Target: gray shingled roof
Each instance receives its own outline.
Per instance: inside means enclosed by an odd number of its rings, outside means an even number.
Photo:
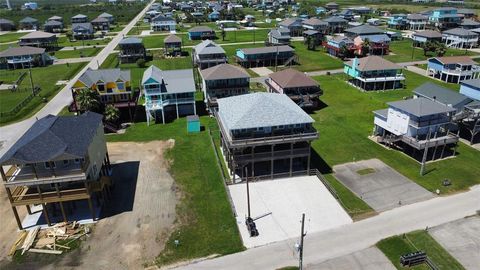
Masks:
[[[428,20],[428,16],[427,16],[420,14],[409,14],[407,17],[408,20]]]
[[[225,54],[225,52],[223,48],[219,46],[214,42],[210,40],[204,40],[199,44],[194,47],[195,51],[195,52],[197,55],[206,54]]]
[[[19,56],[28,55],[32,55],[41,54],[45,52],[45,48],[40,48],[28,46],[23,46],[19,47],[11,47],[1,52],[0,53],[0,58],[4,57]]]
[[[9,24],[14,25],[13,21],[6,19],[0,18],[0,24]]]
[[[269,33],[269,35],[275,38],[279,39],[283,39],[290,38],[290,35],[288,29],[275,28],[277,29],[272,29]]]
[[[161,21],[174,22],[176,21],[172,18],[167,17],[162,15],[161,13],[160,15],[158,15],[151,20],[152,21],[156,21],[160,22]]]
[[[274,53],[279,52],[279,53],[284,52],[294,52],[294,49],[287,45],[282,45],[284,46],[271,46],[267,47],[251,48],[244,48],[240,49],[245,55],[256,54]]]
[[[94,19],[90,22],[93,23],[107,23],[110,21],[107,18],[103,17],[98,17]]]
[[[213,32],[213,31],[210,27],[204,26],[197,26],[195,27],[194,27],[188,30],[189,33],[196,32]]]
[[[113,16],[114,15],[105,12],[101,14],[97,17],[112,18]]]
[[[472,26],[476,27],[480,26],[480,22],[475,21],[470,19],[464,19],[460,25],[463,26]]]
[[[164,71],[153,65],[144,72],[142,80],[142,85],[151,78],[157,82],[162,84],[162,92],[171,93],[177,93],[194,92],[196,91],[192,68],[190,69],[172,70]]]
[[[356,34],[357,35],[376,34],[380,34],[385,33],[385,30],[381,29],[377,27],[365,24],[366,25],[363,25],[346,29],[345,32],[350,33]]]
[[[448,30],[442,32],[442,34],[446,34],[458,36],[478,36],[478,34],[474,32],[461,28],[456,28]]]
[[[119,45],[130,44],[142,44],[142,40],[141,38],[131,37],[126,37],[128,38],[123,38],[119,43]]]
[[[24,18],[18,22],[22,23],[37,23],[38,21],[37,19],[30,17],[26,17]]]
[[[328,23],[347,23],[348,21],[340,17],[336,16],[332,16],[323,20],[324,21]]]
[[[57,35],[50,33],[49,33],[41,31],[33,31],[35,32],[31,32],[19,38],[20,40],[27,39],[33,39],[46,38],[50,38]]]
[[[279,23],[279,25],[283,26],[288,27],[294,24],[296,24],[301,25],[303,20],[299,18],[288,18],[284,20]]]
[[[317,18],[313,18],[315,17],[308,19],[303,21],[303,24],[306,25],[311,25],[315,26],[320,25],[328,25],[328,23]]]
[[[74,16],[73,15],[72,19],[87,18],[89,18],[85,15],[81,14],[78,14]]]
[[[76,28],[87,29],[91,31],[89,32],[93,32],[93,25],[91,23],[87,22],[88,23],[73,23],[72,26],[72,30],[74,31],[78,29]]]
[[[283,125],[287,125],[311,123],[315,121],[286,95],[271,93],[256,92],[254,93],[218,99],[219,115],[221,121],[225,128],[229,130],[257,128],[258,127],[269,127]]]
[[[234,66],[229,64],[221,64],[205,69],[201,70],[200,72],[204,80],[216,80],[227,79],[246,78],[250,78],[250,75],[242,68],[238,66]]]
[[[172,34],[172,35],[167,36],[164,40],[164,43],[181,43],[182,41],[182,39],[181,38],[177,36]]]
[[[54,16],[51,17],[47,19],[48,21],[55,20],[63,20],[63,18],[59,16],[54,15]]]
[[[390,107],[394,107],[417,117],[421,117],[431,115],[446,113],[456,111],[456,109],[430,100],[425,98],[417,98],[415,99],[411,99],[392,102],[387,103]]]
[[[111,82],[115,82],[119,79],[123,81],[130,81],[131,76],[130,75],[130,70],[121,70],[118,68],[113,69],[102,69],[96,70],[88,69],[80,76],[79,81],[83,82],[87,87],[91,87],[91,86],[99,81],[106,82],[104,83]]]
[[[471,99],[459,93],[430,82],[427,82],[418,87],[413,91],[416,95],[440,102],[441,103],[447,105],[451,105],[455,107],[457,105],[466,102],[471,101]]]
[[[62,26],[63,24],[64,23],[54,20],[50,20],[48,21],[44,24],[44,28],[46,26]]]
[[[461,81],[461,85],[462,84],[473,87],[478,88],[480,88],[480,79],[469,79],[471,80],[467,80]]]
[[[377,56],[367,56],[369,57],[365,57],[358,59],[358,63],[356,69],[362,71],[388,70],[397,70],[402,68],[400,66],[381,57]],[[345,64],[351,67],[352,67],[353,63],[353,60],[351,60],[345,63]]]
[[[0,164],[6,165],[17,164],[28,164],[67,159],[84,158],[93,139],[97,130],[102,123],[103,116],[99,114],[91,112],[87,112],[79,116],[57,116],[49,115],[35,122],[5,154],[0,159]]]
[[[413,34],[413,35],[428,38],[441,38],[442,36],[442,34],[440,32],[431,30],[426,30],[422,31],[418,31]]]

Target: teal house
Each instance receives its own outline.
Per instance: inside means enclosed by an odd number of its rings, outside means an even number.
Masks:
[[[188,116],[187,117],[187,132],[190,133],[196,133],[200,132],[200,123],[199,116],[197,115],[190,115]]]

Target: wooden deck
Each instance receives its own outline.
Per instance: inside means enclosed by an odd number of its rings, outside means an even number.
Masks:
[[[13,206],[29,205],[34,204],[51,203],[69,201],[79,200],[91,198],[86,188],[73,189],[56,192],[57,191],[49,192],[43,192],[40,194],[35,190],[34,194],[28,192],[33,190],[27,187],[17,187],[12,191]]]

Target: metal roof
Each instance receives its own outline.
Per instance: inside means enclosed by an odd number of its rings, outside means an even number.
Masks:
[[[75,19],[80,18],[87,18],[87,16],[82,14],[78,14],[72,17],[73,20],[75,17]]]
[[[419,31],[412,34],[415,36],[417,36],[429,38],[441,38],[442,36],[442,34],[440,32],[431,30],[425,30],[423,31]]]
[[[141,38],[131,37],[126,37],[128,38],[123,38],[119,43],[119,45],[130,44],[142,44],[142,40]]]
[[[181,43],[182,41],[182,39],[181,38],[177,36],[172,34],[172,35],[167,36],[164,40],[164,43]]]
[[[345,32],[359,35],[372,34],[382,34],[386,31],[377,27],[366,24],[364,25],[363,25],[346,29]]]
[[[460,84],[465,85],[473,87],[478,88],[480,89],[480,79],[469,79],[471,80],[466,80],[460,82],[462,83]]]
[[[448,30],[442,32],[442,34],[445,34],[459,36],[478,36],[478,34],[474,32],[461,28],[456,28]]]
[[[466,96],[452,90],[443,87],[435,83],[427,82],[416,88],[413,92],[418,96],[430,99],[436,101],[440,102],[441,104],[455,106],[462,103],[471,101],[471,99]]]
[[[142,84],[145,84],[150,78],[161,84],[161,92],[172,93],[177,93],[194,92],[196,91],[193,73],[193,69],[170,70],[164,71],[153,65],[144,72],[142,80]]]
[[[456,109],[430,100],[425,98],[418,98],[412,99],[391,102],[386,103],[391,107],[401,110],[411,115],[418,117],[429,116],[427,115],[445,114],[451,112],[456,111]]]
[[[303,21],[303,24],[306,25],[328,25],[328,23],[317,18],[314,17]]]
[[[219,116],[222,123],[227,130],[246,129],[261,127],[267,127],[298,124],[313,123],[313,119],[286,95],[273,93],[256,92],[254,93],[241,95],[218,99]]]
[[[86,154],[99,126],[102,125],[102,115],[91,112],[87,112],[79,116],[57,116],[49,115],[35,122],[5,154],[0,159],[0,164],[6,165],[21,164],[28,164],[59,160],[79,158],[83,158]]]
[[[216,80],[227,79],[246,78],[250,78],[250,75],[242,68],[241,67],[228,64],[221,64],[205,69],[201,70],[200,72],[204,80]]]
[[[26,17],[24,18],[18,22],[22,23],[34,23],[38,22],[38,20],[34,18],[30,17]]]
[[[323,20],[324,21],[328,23],[347,23],[348,21],[340,17],[336,16],[332,16]]]

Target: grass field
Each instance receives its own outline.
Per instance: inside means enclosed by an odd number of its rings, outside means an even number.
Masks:
[[[186,119],[182,118],[172,123],[164,125],[154,125],[147,127],[145,123],[138,123],[129,128],[125,134],[108,136],[108,141],[142,141],[175,139],[175,147],[167,153],[167,157],[172,161],[170,171],[179,187],[182,194],[181,202],[177,207],[176,228],[167,243],[166,248],[157,259],[157,263],[161,265],[177,261],[207,256],[213,254],[228,254],[243,250],[243,248],[232,211],[229,204],[220,171],[216,164],[214,151],[207,130],[197,134],[186,134]],[[215,120],[207,117],[201,117],[201,124],[205,126],[215,125]],[[179,240],[180,244],[176,247],[173,240]]]
[[[428,58],[436,56],[434,53],[428,53],[426,57],[424,54],[423,49],[417,48],[413,49],[412,44],[413,44],[411,39],[406,39],[398,41],[393,41],[390,45],[390,50],[396,55],[389,55],[384,57],[390,61],[397,62],[404,62],[419,61],[428,59]],[[469,56],[474,55],[478,55],[477,53],[469,51],[449,48],[444,56],[452,56],[467,55]],[[413,52],[413,59],[412,56],[412,50]]]
[[[376,245],[389,259],[397,269],[405,269],[399,262],[400,256],[411,252],[413,252],[420,250],[425,251],[427,255],[440,270],[460,270],[465,268],[441,246],[425,231],[416,231],[407,234],[404,236],[394,236],[383,240],[377,243]],[[426,270],[431,269],[426,265],[420,265],[408,269],[421,270]]]
[[[0,43],[3,43],[17,41],[18,39],[19,38],[29,33],[23,33],[11,32],[9,33],[5,33],[7,34],[0,35]]]
[[[458,149],[458,155],[454,158],[427,164],[426,168],[427,174],[423,176],[419,175],[420,166],[418,162],[398,151],[386,149],[367,138],[373,131],[373,115],[372,111],[380,109],[387,108],[386,102],[398,100],[411,95],[413,89],[424,83],[432,80],[411,72],[405,71],[407,86],[405,90],[399,90],[373,93],[364,93],[346,83],[344,75],[324,76],[316,77],[325,94],[320,99],[325,103],[324,108],[311,115],[316,121],[315,126],[320,134],[320,138],[312,143],[313,148],[318,155],[317,160],[312,160],[322,172],[329,173],[332,166],[356,160],[364,160],[374,158],[378,158],[404,175],[432,192],[438,189],[443,193],[453,192],[466,189],[471,186],[480,183],[480,167],[476,165],[480,157],[480,152],[460,143]],[[451,187],[444,187],[441,183],[444,178],[452,179]],[[447,84],[443,83],[444,86],[458,90],[458,85]]]
[[[87,48],[74,50],[62,51],[57,51],[50,54],[52,55],[59,59],[73,58],[90,57],[97,55],[102,48]]]
[[[33,114],[46,104],[44,98],[48,101],[51,98],[64,86],[56,86],[55,83],[59,80],[64,80],[69,79],[75,75],[84,65],[86,63],[76,63],[68,65],[54,65],[46,67],[32,68],[32,74],[34,85],[37,85],[41,87],[41,92],[35,97],[22,109],[14,116],[2,118],[0,120],[0,125],[4,125],[16,121],[23,119]],[[28,74],[28,70],[7,71],[3,70],[0,73],[0,80],[11,82],[17,79],[22,72],[27,72],[27,74],[20,85],[20,89],[15,92],[8,91],[8,90],[0,92],[0,109],[3,113],[9,111],[30,94],[31,90],[30,82]]]

